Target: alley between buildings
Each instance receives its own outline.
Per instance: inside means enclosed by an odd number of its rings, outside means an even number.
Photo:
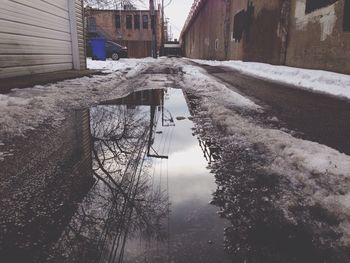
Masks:
[[[186,59],[148,58],[104,62],[88,61],[90,68],[102,70],[105,74],[13,91],[0,95],[0,150],[0,205],[0,258],[9,263],[54,262],[108,263],[115,262],[192,262],[283,262],[290,263],[349,262],[350,254],[350,163],[349,126],[350,106],[349,101],[249,76],[225,67],[204,65]]]

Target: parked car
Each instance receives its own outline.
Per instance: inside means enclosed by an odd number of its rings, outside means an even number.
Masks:
[[[111,41],[106,41],[106,54],[107,58],[111,58],[114,60],[118,60],[121,58],[127,58],[128,56],[128,51],[127,47],[123,46]],[[88,40],[87,49],[87,56],[93,58],[91,46],[89,41]]]

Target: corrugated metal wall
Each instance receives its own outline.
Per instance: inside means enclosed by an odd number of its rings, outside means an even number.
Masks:
[[[41,73],[73,69],[71,26],[70,22],[69,9],[68,0],[57,0],[53,1],[45,0],[1,0],[0,11],[0,78],[10,77]],[[76,7],[77,30],[80,39],[79,44],[81,47],[81,64],[85,65],[85,57],[82,9],[81,0],[74,0]]]

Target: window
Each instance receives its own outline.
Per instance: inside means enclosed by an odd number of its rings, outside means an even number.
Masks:
[[[333,4],[339,0],[307,0],[306,3],[306,8],[305,13],[307,14],[312,12],[316,10],[321,8],[326,7]]]
[[[127,15],[126,18],[126,28],[128,29],[132,29],[132,16],[131,15]]]
[[[120,15],[116,15],[115,18],[115,25],[117,29],[120,29],[121,27],[121,19]]]
[[[350,0],[345,0],[344,10],[343,25],[343,31],[350,32]]]
[[[136,29],[140,29],[140,15],[134,15],[134,28]]]
[[[87,23],[88,31],[89,32],[96,32],[96,18],[94,17],[88,17]]]
[[[143,25],[143,29],[148,29],[149,25],[148,27],[149,21],[148,15],[143,15],[142,18]]]

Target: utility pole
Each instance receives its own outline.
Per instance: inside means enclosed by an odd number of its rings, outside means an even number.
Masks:
[[[156,29],[156,14],[154,4],[154,0],[149,0],[150,15],[151,19],[152,38],[152,56],[153,58],[157,58],[157,46]]]
[[[165,21],[164,12],[164,0],[162,0],[162,14],[161,12],[162,18],[161,33],[161,55],[164,55],[164,47],[165,41],[164,32],[165,28],[164,25]]]

